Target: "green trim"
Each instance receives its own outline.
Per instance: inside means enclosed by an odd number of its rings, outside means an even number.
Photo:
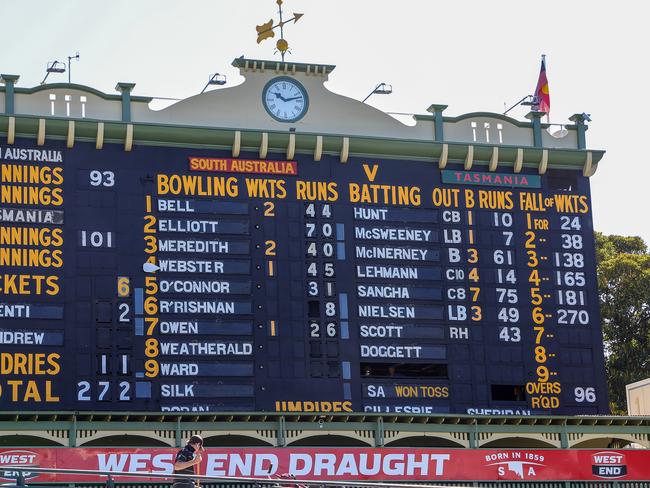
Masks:
[[[135,86],[135,83],[130,83],[118,82],[115,89],[121,93],[122,122],[131,122],[131,92]]]
[[[526,437],[547,437],[548,449],[565,448],[588,439],[579,437],[587,434],[604,443],[613,438],[621,438],[647,445],[650,440],[650,417],[596,416],[482,416],[443,414],[426,415],[345,413],[231,412],[207,413],[152,412],[0,412],[0,431],[42,438],[45,431],[55,431],[68,433],[57,437],[61,445],[52,448],[71,447],[86,442],[86,438],[79,439],[77,432],[101,431],[103,436],[138,434],[151,439],[153,445],[160,440],[181,447],[188,432],[209,432],[211,437],[234,433],[259,439],[261,431],[266,432],[263,441],[277,447],[284,447],[291,442],[291,432],[301,432],[311,437],[327,433],[358,440],[359,433],[368,446],[383,447],[393,440],[392,432],[406,433],[406,440],[423,436],[438,437],[442,434],[459,446],[446,449],[484,448],[484,441],[493,433],[507,439],[517,438],[517,444],[509,448],[525,449]],[[103,446],[115,446],[108,440]]]
[[[5,114],[9,115],[13,115],[15,111],[15,83],[19,76],[5,75],[0,75],[5,84],[5,105],[4,110]]]
[[[570,127],[574,127],[577,132],[577,143],[578,149],[586,149],[586,131],[588,130],[588,126],[585,123],[585,116],[582,114],[574,114],[568,119],[576,124]]]
[[[122,99],[121,95],[117,95],[107,94],[94,88],[84,85],[69,83],[54,83],[50,84],[41,85],[30,88],[14,88],[15,94],[33,94],[41,91],[55,89],[63,89],[84,91],[84,92],[98,96],[106,100],[115,101],[119,101]],[[153,97],[138,96],[131,96],[131,101],[150,103],[153,99]],[[0,87],[0,91],[5,91],[5,87]]]
[[[295,67],[295,72],[305,73],[309,70],[310,74],[314,74],[314,70],[317,69],[320,74],[324,68],[326,74],[328,74],[335,69],[335,65],[331,65],[311,63],[283,62],[278,60],[263,60],[242,58],[235,58],[232,63],[232,66],[243,69],[245,69],[247,61],[248,63],[248,68],[253,70],[253,65],[256,64],[257,69],[262,69],[262,64],[264,65],[264,69],[283,71],[287,70],[286,74],[293,73]]]
[[[542,124],[541,119],[545,113],[537,111],[530,111],[525,117],[530,120],[531,120],[533,131],[534,147],[539,148],[543,148],[542,133]]]
[[[533,125],[531,123],[527,122],[520,121],[502,114],[489,112],[473,112],[454,117],[446,117],[444,118],[446,122],[458,122],[470,118],[485,117],[502,120],[503,121],[515,125],[519,127],[529,128]]]
[[[258,152],[261,144],[262,132],[268,132],[269,152],[286,153],[290,133],[286,131],[265,131],[248,129],[222,128],[144,123],[134,122],[134,144],[143,145],[221,149],[231,149],[236,130],[240,130],[242,151]],[[363,158],[420,160],[435,163],[442,153],[443,143],[434,141],[403,139],[392,139],[364,136],[350,136],[343,134],[323,135],[323,154],[339,156],[343,137],[350,137],[350,156]],[[98,120],[46,117],[47,123],[46,139],[66,139],[69,121],[74,119],[76,140],[94,142],[96,137]],[[491,158],[494,145],[462,142],[447,142],[449,162],[464,162],[469,144],[474,147],[474,164],[478,166],[487,165]],[[548,167],[552,169],[565,169],[582,170],[586,159],[586,150],[547,148],[549,154]],[[20,115],[15,117],[17,137],[36,137],[38,130],[38,120],[44,117]],[[126,122],[113,121],[105,123],[105,143],[123,143],[126,136]],[[296,151],[303,154],[312,153],[316,146],[317,133],[296,133]],[[516,157],[518,146],[498,145],[499,149],[499,168],[513,167]],[[525,167],[537,168],[542,156],[542,148],[523,147],[524,157],[523,162]],[[6,134],[8,125],[8,115],[0,115],[0,134]],[[601,160],[605,152],[601,150],[592,150],[594,165]]]
[[[427,111],[432,113],[437,112],[442,112],[448,108],[448,105],[442,104],[431,104],[427,109]]]
[[[444,425],[454,428],[460,428],[464,425],[473,425],[499,427],[515,427],[518,431],[535,425],[546,426],[559,433],[564,427],[569,432],[575,432],[576,428],[586,426],[605,429],[626,427],[631,432],[650,433],[650,416],[599,416],[595,415],[575,416],[513,416],[454,414],[440,414],[418,415],[397,413],[379,414],[358,412],[328,413],[256,412],[199,412],[193,413],[169,412],[133,411],[126,412],[94,411],[83,412],[73,411],[0,411],[0,427],[5,428],[12,422],[25,422],[24,429],[37,430],[30,422],[50,422],[65,425],[76,422],[79,430],[82,424],[86,429],[93,423],[104,422],[108,425],[113,425],[118,422],[137,423],[149,422],[148,426],[159,427],[163,422],[182,423],[206,422],[204,423],[224,422],[230,425],[247,425],[253,422],[278,422],[280,418],[284,418],[290,431],[304,423],[317,422],[318,418],[324,415],[329,423],[344,423],[353,427],[358,427],[370,423],[375,424],[380,417],[386,424],[410,424],[423,425],[427,424]]]
[[[434,132],[436,141],[440,142],[444,141],[444,118],[443,113],[447,106],[448,105],[437,104],[433,104],[428,107],[427,111],[433,113]]]
[[[520,121],[502,114],[489,112],[473,112],[455,116],[444,116],[442,121],[453,123],[462,121],[471,118],[484,117],[501,120],[509,123],[518,127],[527,128],[532,128],[532,123]],[[434,115],[417,114],[414,116],[416,120],[435,120]],[[549,124],[542,124],[547,126]]]
[[[16,83],[20,77],[20,75],[4,74],[0,74],[0,81],[5,83],[10,82]]]

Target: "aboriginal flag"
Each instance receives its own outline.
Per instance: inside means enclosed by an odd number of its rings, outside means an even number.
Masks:
[[[545,112],[547,115],[550,111],[550,98],[548,82],[546,74],[545,60],[546,59],[542,58],[540,73],[534,95],[536,100],[537,110],[541,112]]]

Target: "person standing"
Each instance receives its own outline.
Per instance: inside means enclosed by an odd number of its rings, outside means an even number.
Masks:
[[[195,474],[195,465],[199,465],[202,461],[203,441],[202,437],[198,435],[193,435],[188,441],[185,447],[178,451],[175,458],[174,469],[174,474]],[[198,480],[187,478],[176,478],[173,484],[173,488],[195,488],[198,484]]]

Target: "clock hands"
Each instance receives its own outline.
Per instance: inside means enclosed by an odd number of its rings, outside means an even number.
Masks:
[[[287,100],[278,92],[273,92],[273,94],[277,97],[275,98],[280,98],[281,100],[286,102]]]
[[[276,97],[277,98],[281,99],[283,102],[287,102],[295,100],[302,98],[302,95],[297,96],[288,98],[284,98],[279,92],[272,92]]]

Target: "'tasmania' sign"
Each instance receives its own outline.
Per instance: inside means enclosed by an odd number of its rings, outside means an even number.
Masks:
[[[540,175],[522,174],[491,173],[470,171],[442,170],[442,182],[450,184],[475,185],[506,187],[535,188],[541,188],[541,179]]]

